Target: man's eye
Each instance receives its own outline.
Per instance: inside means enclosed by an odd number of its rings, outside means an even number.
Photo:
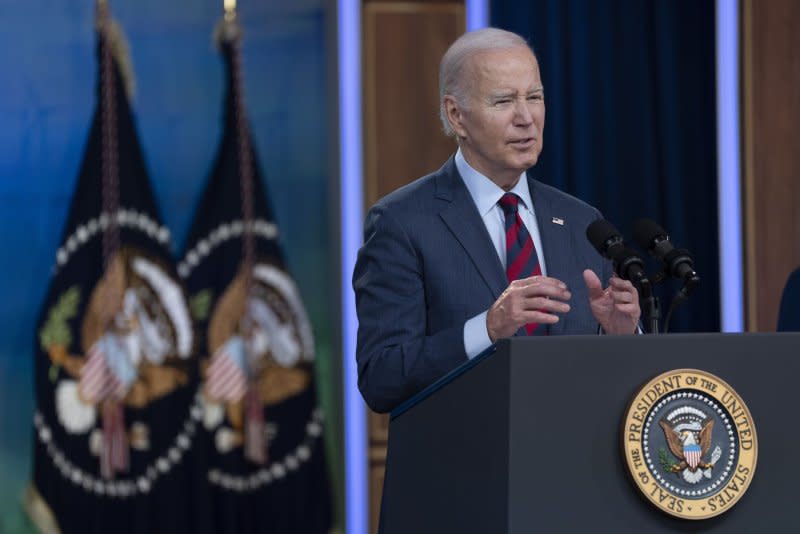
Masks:
[[[543,95],[539,94],[532,94],[534,95],[529,95],[528,98],[529,101],[539,101],[543,100]]]
[[[500,99],[495,101],[496,106],[497,105],[506,104],[510,102],[511,100],[507,98],[503,98],[505,99]]]

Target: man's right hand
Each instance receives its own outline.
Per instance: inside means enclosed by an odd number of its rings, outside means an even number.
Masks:
[[[534,276],[527,278],[513,281],[490,308],[487,314],[487,331],[493,344],[499,339],[512,336],[521,327],[528,323],[553,324],[559,322],[559,317],[554,313],[567,313],[571,307],[565,302],[571,298],[571,294],[564,283],[557,279],[544,276]]]

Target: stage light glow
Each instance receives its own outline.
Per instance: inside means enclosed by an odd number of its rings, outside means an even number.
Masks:
[[[365,405],[358,390],[355,357],[357,322],[353,292],[350,281],[357,252],[362,239],[363,195],[361,72],[361,1],[341,0],[337,4],[338,39],[340,195],[341,235],[341,286],[342,348],[344,389],[345,491],[345,510],[346,532],[350,534],[367,534],[368,502],[367,483],[366,416]]]
[[[742,332],[744,328],[742,224],[740,150],[739,85],[739,47],[738,2],[729,0],[718,0],[716,5],[717,73],[717,118],[718,164],[719,253],[721,328],[722,332]]]

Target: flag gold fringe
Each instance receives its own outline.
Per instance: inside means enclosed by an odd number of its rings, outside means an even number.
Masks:
[[[29,517],[41,534],[62,534],[54,515],[49,506],[37,491],[33,484],[29,484],[25,491],[23,498],[23,505],[25,510]]]

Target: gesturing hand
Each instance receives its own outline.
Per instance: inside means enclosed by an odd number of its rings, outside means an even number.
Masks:
[[[527,278],[513,281],[490,308],[487,314],[487,328],[490,339],[494,344],[498,339],[512,336],[519,328],[528,323],[553,324],[559,321],[559,317],[553,313],[567,313],[571,307],[565,302],[571,298],[571,294],[564,283],[557,279],[544,276],[534,276]]]
[[[631,334],[636,332],[641,313],[638,293],[630,281],[624,280],[614,275],[609,281],[609,286],[603,290],[600,280],[592,270],[587,269],[583,272],[584,280],[588,288],[590,305],[592,313],[605,332],[611,334]]]

